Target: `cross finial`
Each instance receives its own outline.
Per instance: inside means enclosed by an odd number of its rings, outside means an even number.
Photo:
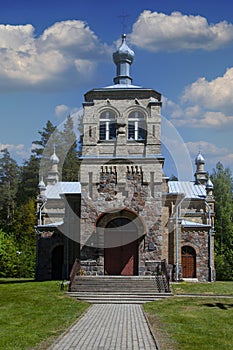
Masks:
[[[122,33],[125,33],[127,28],[127,24],[126,21],[129,16],[130,15],[126,14],[123,13],[122,15],[118,16],[120,18],[122,27]]]

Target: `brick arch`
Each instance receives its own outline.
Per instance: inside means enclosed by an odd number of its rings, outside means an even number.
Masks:
[[[123,113],[123,117],[127,120],[130,113],[138,111],[138,112],[142,113],[145,119],[146,120],[147,120],[148,114],[148,113],[145,107],[135,104],[136,105],[132,105],[126,109]]]
[[[111,105],[109,104],[110,105],[101,106],[98,110],[97,112],[99,117],[103,112],[105,112],[109,111],[115,114],[116,116],[116,120],[119,116],[120,118],[120,113],[118,109],[117,109]]]
[[[146,226],[143,220],[139,215],[139,214],[132,210],[133,209],[125,208],[116,208],[104,212],[100,214],[97,218],[95,222],[95,228],[105,228],[111,220],[122,217],[130,220],[134,222],[138,230],[141,234],[141,236],[145,235],[146,233]]]
[[[125,208],[118,208],[120,209],[111,210],[103,213],[96,219],[96,229],[97,235],[102,237],[104,244],[104,272],[108,275],[128,275],[126,276],[138,275],[139,245],[145,234],[145,225],[139,216],[132,210]]]

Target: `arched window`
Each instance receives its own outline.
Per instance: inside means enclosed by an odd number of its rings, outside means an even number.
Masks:
[[[136,141],[145,140],[146,138],[146,124],[144,116],[141,112],[137,111],[134,111],[130,113],[128,119],[128,139],[131,140],[138,140]]]
[[[101,141],[108,140],[115,140],[116,138],[116,116],[114,112],[108,110],[101,113],[100,118],[99,138]]]

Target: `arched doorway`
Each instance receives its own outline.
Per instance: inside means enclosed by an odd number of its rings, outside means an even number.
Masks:
[[[135,224],[130,219],[126,218],[115,218],[109,222],[106,228],[105,233],[105,274],[110,275],[124,275],[129,276],[138,274],[138,241],[137,228]]]
[[[54,248],[52,252],[52,280],[61,280],[62,278],[62,273],[64,254],[64,247],[63,245],[59,245]]]
[[[182,249],[182,274],[183,278],[196,278],[196,254],[195,249],[190,246],[183,246]]]

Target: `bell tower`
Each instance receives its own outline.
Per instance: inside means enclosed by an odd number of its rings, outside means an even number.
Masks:
[[[121,216],[120,211],[124,210],[124,219],[131,220],[136,217],[141,220],[138,231],[138,245],[139,253],[138,267],[134,268],[134,273],[142,274],[146,271],[145,260],[162,260],[162,231],[161,227],[162,205],[162,171],[164,159],[161,153],[161,94],[153,89],[133,85],[130,73],[130,68],[134,58],[134,52],[127,46],[126,37],[124,33],[120,47],[113,54],[113,60],[116,66],[116,75],[113,80],[114,85],[91,90],[85,94],[83,122],[84,131],[80,173],[80,179],[82,190],[81,237],[81,256],[86,257],[92,246],[98,248],[95,252],[104,265],[105,238],[98,233],[98,219],[102,215],[109,213],[109,221],[113,217],[117,221],[117,215]],[[148,248],[152,241],[154,250]],[[87,214],[91,212],[92,220]],[[101,272],[107,271],[104,266]],[[106,225],[110,225],[106,218]]]

